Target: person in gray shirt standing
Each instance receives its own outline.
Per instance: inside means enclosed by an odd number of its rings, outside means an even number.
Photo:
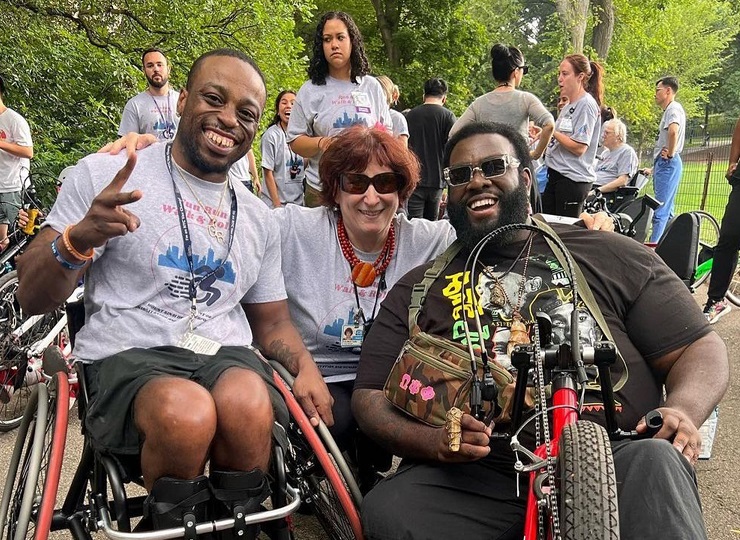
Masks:
[[[679,87],[677,78],[669,76],[660,79],[656,82],[655,97],[656,102],[664,111],[660,122],[659,131],[653,153],[654,165],[652,170],[655,195],[663,204],[654,212],[650,242],[657,242],[662,235],[669,220],[672,216],[676,195],[680,181],[683,167],[680,153],[683,149],[685,133],[686,119],[684,108],[674,100]]]
[[[421,217],[431,220],[437,219],[444,186],[442,174],[442,162],[443,151],[450,131],[456,120],[455,115],[448,109],[444,107],[448,89],[446,82],[439,78],[431,78],[424,83],[424,102],[407,113],[406,117],[409,131],[409,146],[421,161],[421,181],[408,200],[408,217]]]
[[[149,48],[142,55],[142,67],[148,83],[147,89],[130,99],[125,105],[118,133],[121,137],[130,132],[135,132],[141,134],[152,134],[160,140],[173,140],[180,120],[176,112],[176,106],[180,93],[172,89],[169,83],[171,68],[169,62],[162,51],[156,48]]]

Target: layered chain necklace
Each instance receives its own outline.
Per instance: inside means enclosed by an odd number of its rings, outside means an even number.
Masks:
[[[492,267],[484,267],[483,273],[495,282],[491,292],[490,300],[493,307],[500,309],[509,306],[512,308],[512,322],[510,328],[510,334],[506,353],[510,355],[514,347],[519,344],[526,344],[530,343],[528,331],[520,312],[524,299],[524,291],[526,286],[528,266],[533,240],[533,235],[531,232],[529,238],[518,255],[514,260],[511,266],[502,274],[498,277],[494,275]],[[516,304],[512,304],[504,287],[501,281],[504,277],[510,273],[522,257],[524,253],[524,264],[521,278],[518,289]]]
[[[392,223],[384,246],[375,262],[371,263],[362,261],[358,258],[350,241],[341,215],[339,215],[337,223],[337,235],[341,250],[345,258],[348,262],[352,270],[351,275],[353,283],[360,287],[368,287],[374,282],[378,274],[383,274],[388,267],[395,251],[396,241],[396,236],[395,223]]]
[[[207,229],[209,236],[216,239],[217,242],[222,245],[225,243],[225,235],[224,231],[218,229],[217,224],[217,217],[220,215],[225,195],[229,182],[228,178],[224,185],[219,201],[218,207],[213,214],[209,213],[205,206],[202,202],[193,188],[182,173],[180,166],[175,163],[175,167],[180,177],[188,188],[208,218],[209,222]]]

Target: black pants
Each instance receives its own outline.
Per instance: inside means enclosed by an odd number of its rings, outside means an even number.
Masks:
[[[578,217],[582,211],[584,202],[587,195],[591,188],[592,183],[584,182],[576,182],[566,177],[557,171],[548,167],[548,183],[542,195],[542,204],[544,213],[562,216],[573,217]]]
[[[714,250],[711,276],[709,285],[708,296],[710,301],[717,301],[723,298],[729,287],[738,258],[738,249],[740,249],[740,185],[734,185],[731,190],[722,220],[718,242]]]
[[[472,540],[518,540],[522,539],[525,508],[526,479],[523,474],[520,479],[521,495],[516,497],[516,477],[511,463],[498,463],[499,448],[492,448],[489,458],[466,464],[421,463],[402,465],[396,474],[381,482],[364,498],[361,511],[365,536],[369,540],[414,540],[464,538]],[[652,439],[612,444],[617,479],[621,538],[625,540],[661,540],[665,539],[702,540],[707,538],[694,471],[686,459],[666,441]]]
[[[410,218],[424,218],[433,221],[438,219],[440,204],[443,192],[443,189],[419,186],[414,191],[411,195],[407,203],[408,214]]]

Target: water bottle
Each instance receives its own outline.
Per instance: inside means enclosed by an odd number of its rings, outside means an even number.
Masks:
[[[35,227],[37,218],[39,213],[38,209],[34,208],[28,208],[26,211],[28,215],[28,222],[22,229],[23,232],[29,235],[34,235],[36,231]]]

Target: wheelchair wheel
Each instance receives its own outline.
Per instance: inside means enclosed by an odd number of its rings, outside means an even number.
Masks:
[[[25,316],[17,302],[15,295],[18,285],[17,271],[13,271],[0,278],[0,432],[10,431],[18,427],[30,396],[30,387],[43,380],[40,360],[34,357],[29,357],[29,352],[35,343],[46,337],[63,316],[63,311],[57,310],[47,314],[35,316]],[[61,335],[54,340],[63,339]]]
[[[564,427],[560,438],[557,471],[560,493],[559,500],[561,533],[563,538],[569,540],[619,540],[619,520],[615,471],[611,448],[607,434],[603,427],[589,421],[580,420]]]
[[[693,213],[699,217],[699,264],[708,259],[713,257],[713,252],[719,238],[719,225],[716,219],[709,213],[702,211],[694,211]],[[708,280],[712,270],[695,274],[692,286],[694,288],[698,287]]]
[[[730,284],[726,293],[726,297],[730,302],[736,306],[740,307],[740,264],[738,264],[735,269]]]
[[[320,524],[331,540],[350,540],[363,538],[358,509],[348,487],[349,484],[355,484],[353,479],[349,479],[340,471],[347,466],[338,466],[336,458],[328,454],[321,439],[300,406],[291,393],[287,383],[275,371],[274,379],[286,402],[291,416],[290,426],[287,432],[291,447],[286,458],[290,479],[299,486],[302,500],[307,502]]]

